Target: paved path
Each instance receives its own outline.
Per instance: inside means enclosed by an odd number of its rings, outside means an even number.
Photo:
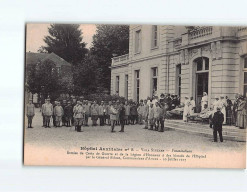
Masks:
[[[75,147],[88,146],[91,144],[95,146],[109,145],[110,142],[112,147],[153,147],[158,148],[162,147],[179,149],[183,148],[188,149],[194,149],[202,151],[223,151],[227,152],[244,150],[246,143],[242,142],[228,141],[228,140],[221,143],[212,143],[212,138],[180,132],[166,129],[163,133],[154,131],[146,130],[140,125],[131,125],[125,126],[125,132],[123,133],[117,132],[120,130],[120,126],[116,126],[116,133],[110,133],[110,126],[83,127],[84,132],[81,133],[74,131],[74,127],[46,128],[41,127],[42,125],[42,118],[40,113],[37,108],[33,123],[34,129],[25,129],[25,143],[36,146],[43,146],[67,149]]]

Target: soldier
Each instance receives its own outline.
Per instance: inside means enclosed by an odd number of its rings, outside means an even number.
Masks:
[[[66,123],[66,125],[67,127],[71,127],[71,123],[73,116],[73,109],[71,105],[71,104],[70,100],[64,110],[64,115]]]
[[[55,105],[54,112],[56,122],[56,126],[54,127],[61,127],[61,124],[62,118],[64,115],[64,111],[61,105],[60,106],[60,102],[58,102],[57,105],[56,107]]]
[[[107,125],[110,126],[111,125],[110,116],[110,108],[112,104],[112,103],[110,100],[108,104],[106,107],[106,113]]]
[[[154,103],[150,102],[149,113],[148,114],[148,118],[149,128],[147,129],[152,130],[153,130],[153,125],[154,115],[154,111],[153,104]]]
[[[77,107],[79,107],[79,102],[81,101],[77,101],[74,107],[73,108],[73,114],[74,112],[73,117],[74,121],[73,119],[73,124],[75,127],[75,131],[77,131],[77,126],[75,122],[77,120],[75,119]]]
[[[223,142],[222,130],[222,126],[224,119],[224,115],[221,111],[221,108],[219,107],[217,107],[217,112],[215,112],[212,120],[213,124],[213,130],[214,142],[217,142],[217,132],[219,133],[220,141]]]
[[[47,102],[44,106],[44,110],[45,122],[45,128],[50,128],[50,119],[53,113],[53,106],[50,102],[50,97],[49,99],[48,97]]]
[[[56,117],[54,113],[54,111],[52,116],[53,120],[53,126],[56,127]],[[57,105],[58,101],[54,101],[53,106],[53,111],[54,109]]]
[[[62,103],[62,105],[61,105],[63,109],[64,110],[67,105],[67,100],[63,100]],[[65,126],[65,121],[66,123],[65,117],[63,114],[62,119],[62,126]]]
[[[32,104],[32,99],[29,99],[29,103],[27,105],[27,110],[26,115],[28,119],[28,128],[33,128],[32,125],[32,120],[35,114],[34,107],[35,109],[33,102]]]
[[[42,103],[41,111],[43,119],[43,126],[41,127],[45,127],[45,118],[44,111],[44,107],[47,102],[47,99],[45,99],[45,103],[43,105]]]
[[[123,102],[120,103],[119,112],[119,117],[121,129],[119,132],[124,132],[124,128],[125,118],[125,108]]]
[[[82,102],[80,101],[78,101],[78,105],[74,108],[74,114],[75,118],[74,116],[75,130],[78,132],[82,132],[81,127],[83,123],[84,113],[85,113],[82,106]]]
[[[100,126],[104,126],[104,103],[102,100],[101,103],[99,107],[98,108],[98,113],[100,121]]]
[[[97,126],[97,122],[99,113],[99,107],[97,103],[96,102],[95,100],[93,103],[93,105],[91,105],[91,114],[92,126]]]
[[[144,109],[143,100],[140,100],[140,103],[138,109],[137,107],[138,117],[138,122],[141,126],[143,123],[143,117]]]
[[[125,101],[125,107],[124,105],[125,109],[125,125],[129,125],[130,121],[130,107],[128,101]]]
[[[111,131],[112,133],[115,132],[114,129],[117,117],[118,112],[116,108],[116,105],[115,104],[111,104],[111,102],[109,102],[109,105],[112,105],[110,107],[109,114],[110,112],[111,127]]]
[[[144,100],[144,108],[143,115],[145,123],[145,125],[144,129],[148,129],[148,119],[149,105],[147,104],[147,100]]]
[[[88,120],[90,113],[90,107],[88,103],[88,100],[85,100],[85,104],[83,106],[85,113],[84,125],[87,126],[88,126]]]

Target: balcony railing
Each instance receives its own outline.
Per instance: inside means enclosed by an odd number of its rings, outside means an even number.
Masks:
[[[246,31],[247,29],[247,27],[245,27],[241,26],[243,27],[238,27],[238,31]]]
[[[197,28],[195,29],[190,31],[189,34],[189,39],[191,40],[207,36],[212,34],[213,30],[213,27],[199,27],[201,28]]]
[[[115,57],[112,58],[112,66],[117,65],[123,64],[128,62],[127,61],[129,60],[129,54],[124,55]]]

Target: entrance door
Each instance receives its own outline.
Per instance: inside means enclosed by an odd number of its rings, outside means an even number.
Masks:
[[[201,100],[203,96],[203,92],[206,92],[208,95],[208,72],[204,72],[206,73],[197,73],[196,75],[197,79],[196,86],[196,94],[195,98],[196,96],[195,102],[196,100],[196,111],[199,112],[201,111]]]

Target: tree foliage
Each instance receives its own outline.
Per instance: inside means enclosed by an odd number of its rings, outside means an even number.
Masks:
[[[45,52],[49,53],[53,52],[70,63],[75,64],[79,63],[84,59],[85,55],[88,51],[85,47],[86,43],[82,42],[83,39],[82,32],[79,28],[79,24],[51,24],[51,25],[48,29],[49,35],[44,38],[44,42],[48,45],[47,46],[43,46],[38,50],[43,53]]]
[[[74,94],[77,95],[83,95],[91,93],[95,91],[96,91],[96,82],[97,74],[96,70],[97,66],[97,63],[92,55],[88,54],[85,58],[79,65],[75,67],[73,71],[74,79]]]
[[[58,74],[56,70],[56,65],[50,60],[46,60],[42,63],[40,63],[36,65],[32,65],[28,71],[27,79],[27,83],[29,91],[33,93],[42,93],[45,95],[47,95],[55,91],[59,88],[58,78]]]
[[[113,56],[113,54],[119,55],[123,55],[128,53],[129,51],[129,26],[127,25],[97,25],[97,28],[96,33],[93,37],[92,47],[91,49],[91,53],[97,63],[96,73],[97,75],[97,83],[98,89],[104,90],[106,89],[110,90],[111,71],[109,67],[111,66],[111,59]]]

